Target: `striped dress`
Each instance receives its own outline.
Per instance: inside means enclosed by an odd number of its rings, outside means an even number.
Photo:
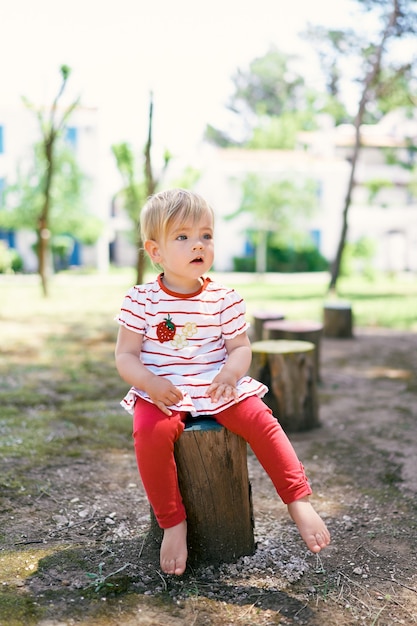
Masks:
[[[161,274],[155,281],[132,287],[126,295],[116,321],[130,331],[143,334],[141,361],[150,371],[159,376],[166,377],[183,392],[183,399],[169,409],[188,412],[193,416],[217,413],[234,404],[234,400],[221,399],[214,404],[206,394],[208,386],[227,360],[225,340],[232,339],[247,330],[248,325],[245,319],[245,303],[236,291],[206,278],[198,291],[191,294],[181,294],[170,291],[164,286]],[[253,395],[264,396],[268,387],[248,376],[243,376],[237,383],[239,401]],[[151,402],[149,396],[142,390],[132,387],[120,404],[132,414],[137,396]]]

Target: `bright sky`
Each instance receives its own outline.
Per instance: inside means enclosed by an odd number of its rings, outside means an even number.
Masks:
[[[207,3],[196,0],[60,0],[2,0],[0,15],[1,30],[0,45],[0,98],[2,103],[19,102],[22,94],[35,102],[50,102],[58,87],[60,77],[59,68],[64,63],[72,68],[68,91],[72,101],[79,94],[84,105],[98,106],[109,142],[128,140],[143,145],[147,124],[148,95],[151,88],[154,93],[154,137],[176,153],[187,145],[198,142],[207,123],[217,124],[231,91],[231,77],[238,67],[245,68],[252,59],[265,53],[272,43],[285,52],[303,52],[306,48],[296,35],[306,27],[307,21],[328,26],[346,26],[353,0],[211,0]]]

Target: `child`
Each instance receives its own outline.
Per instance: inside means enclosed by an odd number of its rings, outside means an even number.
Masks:
[[[263,384],[246,375],[251,361],[251,348],[247,333],[244,303],[236,292],[203,276],[212,266],[214,255],[214,218],[212,209],[202,197],[188,190],[175,189],[158,193],[149,198],[141,213],[141,225],[144,247],[152,262],[161,266],[163,271],[155,281],[131,288],[125,298],[117,320],[120,325],[116,349],[116,364],[120,376],[132,387],[121,403],[133,416],[133,434],[138,467],[144,487],[159,525],[164,531],[160,554],[160,567],[166,574],[184,574],[187,559],[186,514],[179,490],[174,455],[174,444],[183,431],[186,417],[211,414],[221,424],[247,441],[271,479],[309,549],[315,554],[330,543],[330,536],[325,524],[310,503],[308,497],[312,492],[302,466],[290,442],[270,410],[261,399],[268,389]]]

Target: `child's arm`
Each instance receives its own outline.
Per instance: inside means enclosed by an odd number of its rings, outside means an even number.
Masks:
[[[167,407],[177,403],[183,396],[181,391],[176,387],[166,378],[157,376],[148,370],[140,359],[141,350],[143,339],[143,334],[133,332],[120,325],[115,352],[116,366],[121,378],[131,385],[147,393],[155,405],[164,413],[169,416],[173,413]]]
[[[228,357],[225,364],[213,380],[207,391],[207,395],[210,396],[213,402],[217,401],[222,397],[227,399],[234,398],[237,402],[238,396],[236,385],[238,380],[247,373],[251,362],[252,354],[250,342],[246,332],[232,339],[225,342]]]

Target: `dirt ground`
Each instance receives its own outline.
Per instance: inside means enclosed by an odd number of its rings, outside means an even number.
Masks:
[[[180,579],[162,575],[154,555],[144,544],[149,522],[149,508],[137,476],[132,450],[114,451],[104,458],[93,454],[32,470],[40,485],[48,485],[35,495],[22,493],[18,498],[3,497],[0,524],[6,531],[2,549],[14,551],[22,575],[2,583],[19,603],[21,618],[16,612],[1,625],[36,624],[43,626],[97,625],[192,626],[299,624],[322,626],[417,624],[417,334],[359,329],[352,340],[323,339],[320,388],[320,428],[290,436],[312,482],[315,508],[324,516],[332,534],[332,545],[319,556],[309,555],[265,474],[249,451],[248,459],[253,498],[257,547],[255,554],[217,568],[189,569]],[[0,583],[4,569],[5,558],[0,551]]]

